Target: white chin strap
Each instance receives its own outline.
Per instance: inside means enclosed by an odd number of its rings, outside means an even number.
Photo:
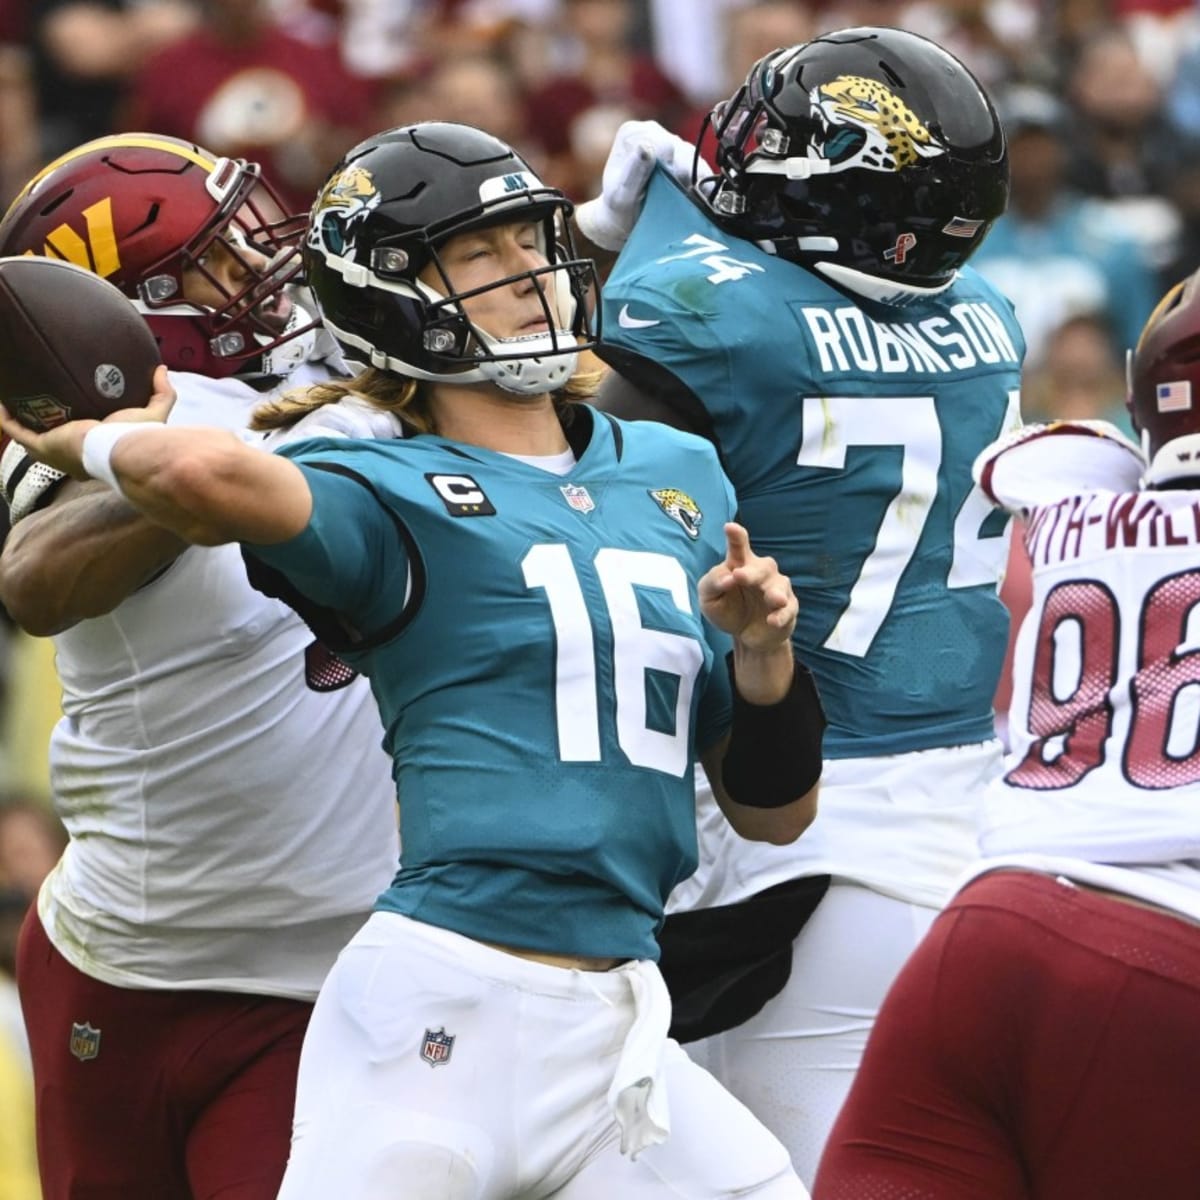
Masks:
[[[935,287],[921,287],[875,276],[833,262],[819,261],[813,264],[814,269],[842,288],[872,301],[897,306],[901,306],[938,296],[952,286],[957,277],[957,273],[944,283]]]
[[[558,390],[566,384],[577,369],[579,353],[568,349],[577,345],[577,339],[570,332],[563,330],[507,339],[495,338],[478,328],[476,334],[491,354],[502,355],[519,351],[523,357],[481,362],[476,369],[469,372],[507,391],[522,395],[537,395]]]
[[[361,351],[356,355],[347,354],[346,359],[354,369],[370,366],[427,382],[454,384],[490,383],[514,394],[533,396],[556,390],[565,385],[577,369],[578,352],[567,349],[578,344],[575,335],[561,330],[555,335],[543,333],[523,338],[497,339],[480,332],[489,350],[505,353],[517,349],[530,352],[532,357],[499,361],[478,362],[470,368],[460,371],[431,372],[389,355],[373,346],[368,341],[336,326],[326,318],[326,325],[343,346]]]
[[[576,371],[578,362],[577,338],[566,328],[507,338],[495,337],[474,323],[470,323],[472,335],[493,360],[482,360],[460,372],[423,372],[406,365],[402,366],[403,373],[431,381],[450,383],[489,383],[516,395],[535,396],[558,390],[565,385]],[[558,285],[553,306],[557,321],[564,326],[570,326],[576,306],[565,271],[559,270],[555,272]],[[412,286],[430,303],[441,302],[445,297],[418,279]],[[394,367],[390,361],[378,363],[372,353],[372,365]]]
[[[1151,461],[1143,476],[1143,486],[1153,487],[1185,478],[1200,479],[1200,434],[1189,434],[1169,441],[1160,448]]]

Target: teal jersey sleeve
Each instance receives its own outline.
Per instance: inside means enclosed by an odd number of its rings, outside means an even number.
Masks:
[[[697,723],[696,740],[697,756],[701,755],[713,747],[729,732],[732,718],[732,687],[726,665],[726,655],[732,651],[732,638],[706,621],[706,635],[713,654],[713,667],[703,696]]]
[[[701,400],[756,551],[773,555],[792,580],[800,603],[795,649],[817,679],[829,720],[824,746],[831,758],[886,754],[985,740],[994,733],[991,701],[1002,664],[1008,617],[996,594],[1007,546],[1005,517],[995,513],[970,476],[973,459],[990,441],[1019,422],[1019,379],[1025,344],[1009,303],[969,267],[945,293],[901,306],[872,303],[840,291],[820,276],[726,233],[660,169],[651,181],[642,215],[606,283],[603,298],[605,340],[635,384],[638,361],[669,371]]]
[[[347,455],[348,442],[321,439],[284,446],[279,452],[298,462],[313,496],[313,510],[307,527],[287,542],[264,546],[248,545],[245,552],[281,573],[302,596],[318,605],[342,614],[355,629],[364,632],[380,629],[393,621],[403,606],[409,571],[409,557],[394,514],[389,514],[376,495],[353,471],[353,454]]]

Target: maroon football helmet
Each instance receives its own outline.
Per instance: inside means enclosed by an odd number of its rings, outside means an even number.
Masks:
[[[1200,272],[1194,273],[1168,291],[1149,317],[1128,363],[1128,391],[1127,402],[1134,428],[1139,432],[1150,467],[1146,475],[1147,483],[1160,484],[1178,479],[1200,477]]]
[[[168,367],[214,377],[284,375],[306,357],[315,336],[315,318],[283,290],[302,271],[298,247],[306,215],[288,215],[255,163],[215,156],[187,141],[149,133],[122,133],[85,143],[49,164],[19,194],[0,223],[0,255],[39,254],[71,261],[94,271],[120,288],[146,317]],[[184,271],[189,268],[202,274],[225,299],[217,308],[190,303],[183,293]],[[224,287],[206,267],[206,257],[218,241],[235,258],[239,280],[236,292]]]

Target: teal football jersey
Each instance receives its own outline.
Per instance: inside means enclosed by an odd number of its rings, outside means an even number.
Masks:
[[[756,551],[774,556],[793,581],[800,604],[796,649],[817,677],[829,721],[824,748],[829,757],[861,757],[977,742],[993,736],[992,699],[1004,654],[1009,619],[996,593],[1008,546],[1005,525],[970,479],[974,457],[1004,430],[1019,423],[1019,372],[1025,344],[1009,303],[970,268],[941,296],[901,306],[855,301],[814,274],[721,231],[660,168],[652,179],[641,215],[604,288],[604,336],[633,383],[639,357],[667,369],[694,392],[710,415],[715,437]]]
[[[730,641],[701,616],[696,581],[725,554],[724,524],[735,510],[732,491],[708,442],[658,425],[616,422],[581,406],[574,422],[590,438],[575,467],[560,477],[508,456],[430,436],[384,442],[306,441],[282,449],[307,471],[315,508],[307,530],[281,546],[246,548],[366,638],[360,649],[341,655],[371,678],[396,768],[402,831],[402,867],[379,906],[479,939],[550,952],[629,958],[657,958],[656,934],[669,890],[696,868],[693,769],[697,754],[727,732],[730,715],[729,682],[723,659]]]

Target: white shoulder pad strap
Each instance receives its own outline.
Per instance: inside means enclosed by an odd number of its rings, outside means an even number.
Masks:
[[[32,459],[19,443],[10,441],[0,456],[0,495],[8,507],[10,524],[14,525],[49,501],[57,487],[67,477],[64,473]]]
[[[995,441],[978,456],[973,467],[974,479],[994,505],[1017,513],[1073,495],[1096,490],[1137,491],[1146,463],[1141,451],[1112,424],[1096,419],[1027,425]]]

